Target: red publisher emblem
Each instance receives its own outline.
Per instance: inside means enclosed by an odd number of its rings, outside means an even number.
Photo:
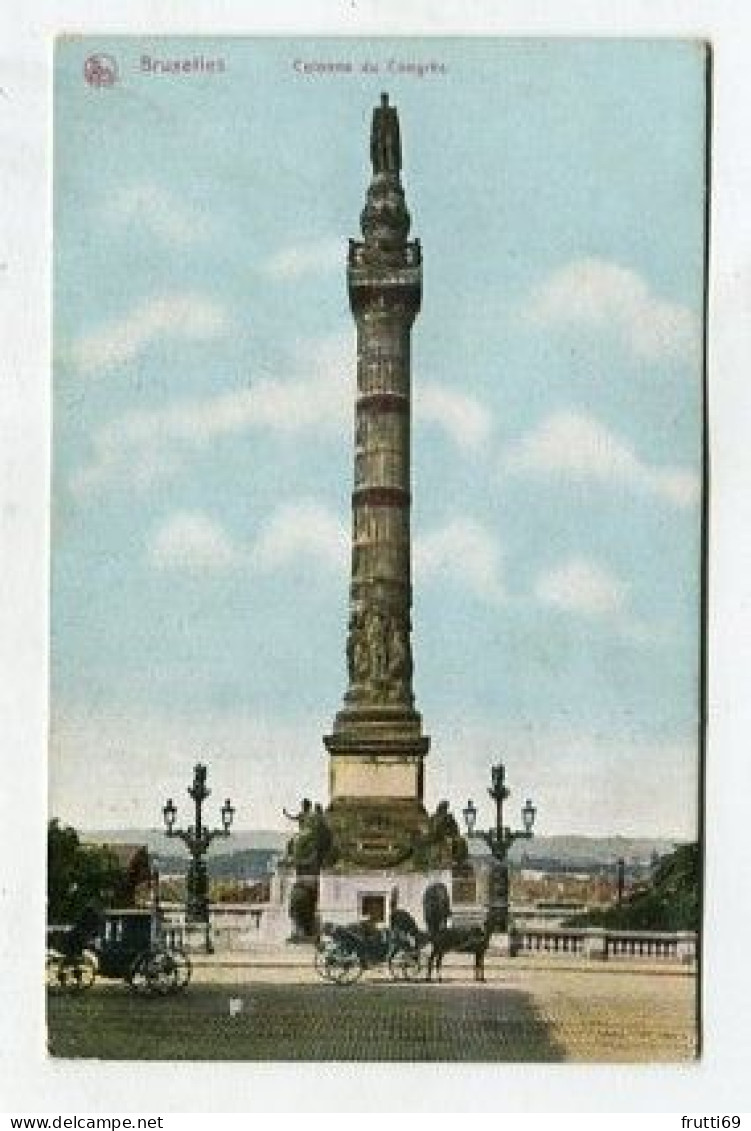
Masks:
[[[84,78],[89,85],[97,88],[113,86],[118,79],[118,71],[115,59],[108,54],[98,53],[87,58],[84,65]]]

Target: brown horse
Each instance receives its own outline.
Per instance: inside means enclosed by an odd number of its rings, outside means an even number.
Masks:
[[[485,982],[484,962],[491,938],[490,918],[482,926],[444,927],[431,936],[431,952],[429,956],[427,977],[429,982],[435,969],[437,978],[441,982],[441,972],[443,959],[446,953],[451,952],[468,953],[474,956],[474,980]]]

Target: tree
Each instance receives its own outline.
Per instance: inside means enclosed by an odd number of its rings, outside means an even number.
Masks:
[[[52,923],[68,923],[76,920],[89,908],[100,910],[115,903],[127,879],[116,857],[105,848],[81,844],[77,831],[70,826],[61,826],[56,818],[48,824],[48,872],[47,877],[48,921]]]
[[[230,879],[214,880],[210,883],[210,897],[212,901],[220,903],[242,903],[251,901],[251,888],[241,881]]]
[[[590,912],[568,919],[564,926],[583,926],[590,925],[637,930],[660,930],[664,931],[699,930],[700,924],[701,853],[699,843],[681,845],[672,853],[662,858],[656,866],[651,882],[646,889],[636,892],[620,906]]]

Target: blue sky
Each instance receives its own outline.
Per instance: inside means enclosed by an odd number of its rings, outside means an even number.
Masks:
[[[347,238],[356,235],[368,177],[368,134],[372,106],[386,89],[401,113],[406,196],[425,257],[423,308],[413,333],[415,690],[433,746],[427,764],[427,802],[484,797],[491,761],[506,760],[514,806],[531,793],[539,808],[539,831],[692,836],[696,819],[704,95],[703,55],[694,43],[550,40],[91,40],[58,42],[55,97],[54,379],[51,811],[85,828],[157,823],[163,796],[180,794],[198,757],[208,760],[217,795],[231,792],[242,826],[274,826],[302,794],[326,799],[326,758],[322,743],[344,691],[355,338],[344,285]],[[143,74],[140,57],[224,59],[221,73]],[[96,50],[117,58],[120,81],[110,89],[91,89],[83,80],[83,61]],[[351,74],[301,74],[294,62],[352,62]],[[443,63],[442,75],[393,74],[388,61]],[[365,60],[380,64],[380,74],[361,74]]]

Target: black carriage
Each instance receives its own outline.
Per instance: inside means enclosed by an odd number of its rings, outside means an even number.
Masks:
[[[190,961],[176,938],[176,932],[167,928],[160,913],[154,911],[129,909],[106,911],[102,933],[96,941],[95,950],[98,960],[98,971],[103,977],[122,978],[133,989],[139,992],[166,993],[182,989],[189,983],[192,971]]]
[[[68,927],[55,927],[47,930],[47,939],[45,973],[47,986],[53,989],[67,989],[80,990],[88,988],[94,983],[97,967],[97,958],[90,948],[83,949],[71,941],[72,928]]]
[[[166,926],[160,913],[152,909],[109,909],[100,916],[95,931],[79,945],[83,932],[76,927],[61,937],[50,939],[53,949],[48,951],[47,967],[48,983],[63,988],[85,988],[93,983],[96,976],[123,980],[135,992],[147,994],[165,994],[183,989],[189,983],[192,971],[190,961],[179,943],[177,931]]]
[[[92,907],[87,907],[72,925],[52,926],[47,928],[46,975],[47,985],[54,988],[82,990],[92,985],[95,979],[98,963],[93,947],[102,923],[102,915]]]
[[[421,948],[428,939],[417,927],[413,919],[405,912],[397,912],[392,917],[389,926],[380,928],[368,920],[344,926],[324,925],[316,949],[314,963],[320,977],[341,985],[351,984],[357,981],[365,970],[386,965],[394,980],[411,981],[420,979],[426,970]]]

